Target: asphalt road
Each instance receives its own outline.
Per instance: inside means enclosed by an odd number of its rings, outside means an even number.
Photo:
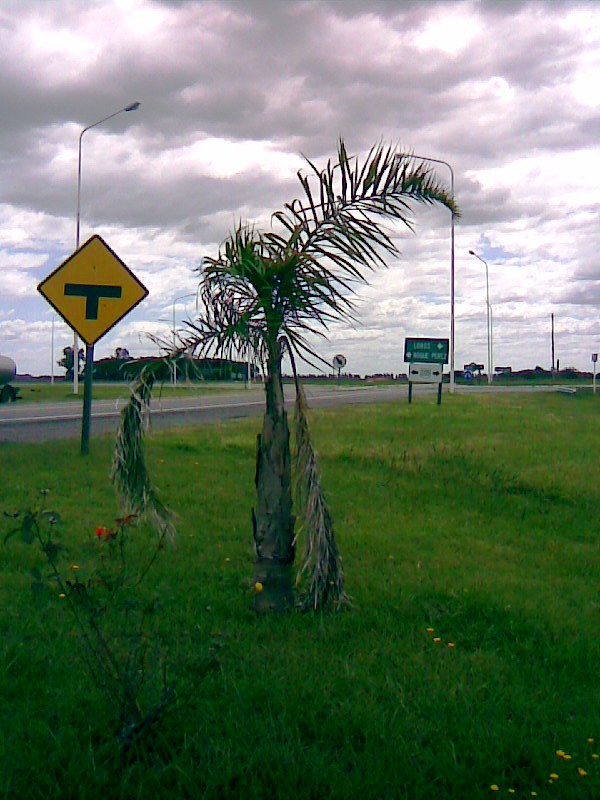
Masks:
[[[264,408],[264,395],[262,385],[231,393],[219,395],[213,394],[190,398],[161,399],[157,396],[152,400],[151,425],[154,430],[262,415]],[[75,401],[47,404],[22,404],[18,402],[0,405],[0,443],[32,442],[81,437],[82,403]],[[402,400],[406,402],[407,384],[367,387],[325,387],[310,385],[305,388],[311,407],[382,402]],[[124,400],[99,400],[92,403],[91,435],[115,432]],[[456,387],[457,393],[554,391],[553,386],[533,387],[479,387]],[[437,386],[425,385],[414,385],[413,397],[416,401],[420,395],[431,395],[437,391]],[[286,386],[286,401],[291,405],[294,398],[293,386]],[[445,384],[444,393],[449,389]]]

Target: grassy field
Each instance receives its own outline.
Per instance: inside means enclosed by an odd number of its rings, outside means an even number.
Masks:
[[[25,382],[12,384],[19,389],[19,402],[32,403],[43,403],[69,401],[83,403],[83,381],[80,382],[79,392],[76,396],[72,390],[72,383],[61,382],[52,383],[46,382]],[[214,382],[192,383],[179,382],[176,387],[166,383],[157,387],[157,392],[161,393],[163,397],[187,397],[216,392],[223,393],[239,391],[244,387],[243,382]],[[94,382],[92,393],[94,400],[107,399],[127,399],[130,395],[129,383],[110,383]]]
[[[250,534],[256,420],[150,435],[147,457],[164,500],[179,514],[177,541],[161,553],[147,588],[160,597],[159,633],[180,668],[180,705],[160,723],[153,746],[123,767],[112,757],[111,710],[89,677],[62,601],[53,595],[40,605],[32,602],[28,570],[41,563],[31,548],[15,539],[0,548],[1,609],[0,614],[0,757],[2,798],[225,798],[471,800],[500,797],[582,800],[600,798],[600,637],[600,513],[600,400],[593,396],[513,395],[445,398],[441,408],[432,400],[314,412],[312,423],[354,608],[341,614],[258,619],[250,612],[252,561]],[[0,447],[5,467],[0,488],[0,511],[28,506],[38,488],[50,488],[51,505],[64,516],[68,558],[86,578],[95,526],[110,524],[117,511],[108,477],[112,441],[94,439],[90,458],[81,459],[76,442]],[[186,690],[197,682],[193,658],[217,646],[219,666],[198,684],[196,695],[185,701]]]

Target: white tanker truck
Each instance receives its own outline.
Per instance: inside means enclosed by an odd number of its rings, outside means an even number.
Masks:
[[[0,403],[9,402],[17,399],[17,390],[9,384],[16,377],[16,363],[9,357],[0,355]]]

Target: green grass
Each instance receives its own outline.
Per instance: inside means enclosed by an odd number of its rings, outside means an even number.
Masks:
[[[600,797],[600,762],[590,756],[600,750],[599,619],[600,402],[594,396],[517,395],[445,397],[441,408],[431,399],[315,412],[311,420],[355,609],[339,615],[256,619],[250,611],[252,563],[249,510],[253,502],[255,420],[150,436],[147,457],[164,498],[179,514],[178,537],[157,565],[151,581],[162,602],[161,631],[174,652],[186,657],[219,642],[219,668],[201,683],[194,700],[163,721],[157,747],[119,773],[110,757],[110,710],[89,679],[59,599],[38,610],[29,595],[27,570],[36,563],[33,552],[19,541],[0,548],[2,607],[0,614],[0,757],[2,798],[225,798],[470,800],[533,796],[571,800]],[[109,525],[116,512],[108,475],[112,441],[103,437],[92,442],[92,456],[81,459],[76,442],[0,447],[4,464],[0,509],[26,506],[37,488],[51,488],[52,505],[68,520],[67,542],[84,575],[95,525]],[[182,685],[194,682],[193,666],[183,672]],[[559,748],[573,756],[568,763],[554,755]]]
[[[19,391],[19,402],[36,403],[61,402],[66,401],[83,402],[83,380],[81,380],[78,395],[73,394],[72,383],[58,382],[51,384],[47,382],[26,382],[13,384]],[[182,397],[199,396],[204,394],[216,392],[223,393],[239,391],[244,388],[243,382],[216,382],[188,383],[180,381],[176,387],[169,384],[163,384],[157,387],[157,391],[161,393],[163,397]],[[129,383],[112,383],[94,382],[92,393],[94,400],[107,399],[127,399],[130,394]]]

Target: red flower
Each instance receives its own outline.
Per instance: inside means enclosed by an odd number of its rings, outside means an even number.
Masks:
[[[95,530],[95,534],[98,539],[104,541],[108,540],[113,538],[113,531],[105,527],[101,526],[97,526]]]

